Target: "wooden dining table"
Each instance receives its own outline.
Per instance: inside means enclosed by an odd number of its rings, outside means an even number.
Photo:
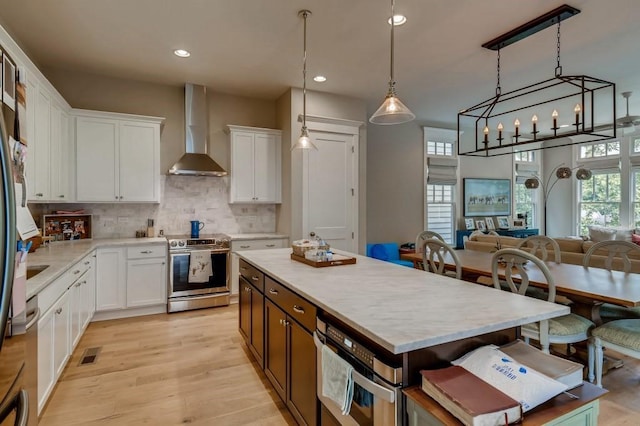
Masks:
[[[555,283],[556,293],[572,300],[571,308],[573,312],[590,319],[598,325],[602,323],[599,313],[599,309],[603,302],[622,306],[633,307],[640,306],[640,274],[611,271],[600,268],[586,268],[580,265],[547,261],[546,264]],[[492,263],[493,253],[473,250],[457,250],[456,253],[461,263],[463,278],[475,282],[478,276],[492,277]],[[548,288],[546,280],[542,272],[533,265],[527,268],[530,285],[542,288]],[[422,253],[401,254],[401,258],[414,262],[414,267],[422,270]],[[455,270],[455,263],[448,253],[445,257],[445,268]]]

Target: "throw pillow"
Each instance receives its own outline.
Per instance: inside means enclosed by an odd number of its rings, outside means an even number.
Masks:
[[[632,234],[631,237],[631,241],[636,244],[639,245],[640,245],[640,234]]]
[[[592,242],[598,242],[611,240],[614,240],[617,232],[615,229],[609,228],[604,227],[596,225],[592,225],[588,227],[589,229],[589,236]]]
[[[616,232],[615,240],[622,241],[627,241],[631,242],[632,240],[632,234],[634,233],[634,229],[620,228],[613,228],[617,231]]]
[[[389,260],[389,256],[386,250],[384,245],[380,244],[376,244],[372,246],[371,251],[371,257],[375,258],[380,260],[387,261]]]

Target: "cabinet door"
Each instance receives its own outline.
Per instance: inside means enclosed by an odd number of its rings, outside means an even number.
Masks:
[[[38,103],[33,100],[37,99],[38,89],[38,82],[28,73],[27,84],[27,92],[26,117],[27,133],[25,136],[29,146],[29,150],[26,161],[25,169],[25,173],[27,180],[27,196],[28,200],[36,200],[35,193],[36,168],[35,159],[36,152],[35,147],[35,133],[36,125],[35,121],[36,113],[36,105]]]
[[[126,257],[122,248],[108,249],[104,248],[97,251],[96,266],[96,310],[99,311],[121,309],[125,308],[126,298],[126,294],[125,290],[126,284]]]
[[[35,120],[35,134],[33,138],[35,144],[34,148],[35,154],[33,159],[35,166],[34,181],[30,183],[34,188],[34,197],[33,201],[44,200],[49,200],[50,196],[50,129],[51,118],[50,116],[51,100],[49,94],[41,88],[39,88],[36,99]]]
[[[93,265],[86,273],[84,282],[81,287],[81,298],[80,321],[81,329],[84,330],[91,320],[95,311],[96,301],[95,293],[96,285],[96,267]]]
[[[117,169],[118,147],[118,122],[114,120],[84,117],[76,117],[76,198],[78,202],[103,201],[112,201],[119,200],[117,181],[118,173]]]
[[[144,259],[128,260],[127,264],[126,307],[136,307],[163,304],[167,304],[167,299],[166,290],[167,286],[166,281],[167,277],[166,262],[165,258],[155,258],[151,259]]]
[[[247,344],[250,344],[251,322],[251,296],[252,286],[246,282],[245,278],[239,277],[239,328],[240,332]]]
[[[254,195],[255,201],[264,202],[272,202],[277,203],[281,202],[280,173],[280,138],[273,134],[264,134],[256,133],[254,141],[254,151],[253,155],[254,161]]]
[[[265,324],[265,340],[264,371],[268,378],[283,401],[287,400],[286,390],[287,368],[287,341],[286,314],[274,304],[269,299],[265,300],[264,318]]]
[[[54,320],[53,355],[55,379],[59,377],[63,370],[70,354],[70,331],[69,324],[70,318],[69,291],[66,291],[59,300],[53,307],[54,315],[53,322]]]
[[[231,181],[230,202],[255,202],[254,187],[254,134],[249,132],[232,132],[232,151],[231,156],[232,160],[231,171]]]
[[[264,364],[263,356],[264,352],[264,296],[255,287],[251,286],[250,296],[251,300],[251,311],[250,334],[250,344],[249,348],[254,355],[259,365],[263,368]]]
[[[70,339],[71,344],[70,351],[75,347],[80,338],[82,329],[81,322],[82,297],[81,290],[82,283],[84,279],[84,274],[69,288],[69,317]]]
[[[53,319],[55,309],[52,308],[38,319],[38,348],[37,352],[38,366],[37,375],[38,415],[44,406],[48,396],[52,389],[55,382],[55,377],[53,357],[54,337],[54,323]]]
[[[289,375],[289,387],[287,391],[287,405],[299,424],[316,425],[317,419],[316,384],[316,349],[312,335],[296,322],[289,319],[288,329],[289,335],[289,355],[288,359]]]
[[[119,199],[123,201],[133,201],[146,202],[159,201],[159,125],[155,124],[136,122],[121,122],[119,126]]]

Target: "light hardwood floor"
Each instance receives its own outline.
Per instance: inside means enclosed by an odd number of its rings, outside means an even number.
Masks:
[[[187,423],[197,425],[296,425],[286,408],[250,356],[238,331],[237,304],[227,307],[91,323],[68,364],[40,419],[40,426],[71,425],[178,425]],[[625,366],[604,376],[604,384],[611,392],[601,401],[600,425],[640,425],[640,362],[625,357]],[[95,364],[78,366],[84,349],[101,346],[101,351]]]

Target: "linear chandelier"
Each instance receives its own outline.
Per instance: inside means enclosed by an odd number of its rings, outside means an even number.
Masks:
[[[497,82],[495,96],[471,107],[461,110],[458,114],[458,155],[489,157],[611,139],[616,137],[615,83],[584,75],[564,76],[560,63],[560,22],[579,13],[579,10],[567,5],[563,5],[486,43],[482,47],[497,51]],[[554,77],[503,94],[500,85],[500,53],[502,48],[525,38],[557,23],[557,64]]]

